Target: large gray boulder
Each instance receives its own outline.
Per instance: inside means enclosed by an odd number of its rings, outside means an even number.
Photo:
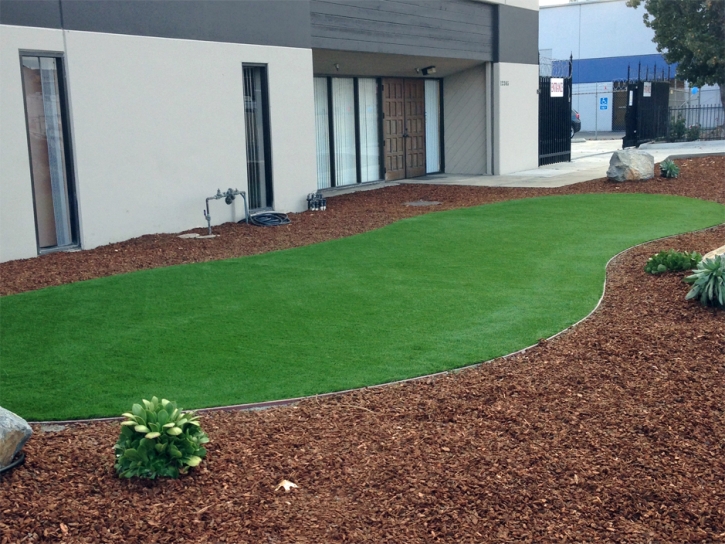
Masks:
[[[26,421],[12,412],[0,407],[0,468],[4,468],[11,464],[16,454],[21,450],[23,446],[32,434],[32,430]]]
[[[646,180],[654,177],[654,157],[646,152],[638,150],[618,150],[613,153],[607,173],[607,177],[611,180],[619,182],[637,180]]]

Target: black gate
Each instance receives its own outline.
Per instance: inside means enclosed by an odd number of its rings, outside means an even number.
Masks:
[[[637,146],[645,142],[666,137],[668,127],[669,83],[664,81],[635,81],[629,83],[627,91],[626,132],[623,141],[623,148]]]
[[[571,60],[563,62],[566,77],[559,77],[539,76],[539,166],[561,162],[571,161],[571,99],[572,93]]]

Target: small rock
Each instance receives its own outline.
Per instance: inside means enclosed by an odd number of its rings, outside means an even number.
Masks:
[[[428,206],[434,206],[439,205],[442,203],[438,201],[431,201],[417,200],[419,201],[415,201],[403,203],[407,206],[419,207]]]
[[[617,182],[639,180],[646,180],[654,177],[654,157],[646,152],[637,150],[619,150],[614,152],[611,158],[607,176],[611,180]]]
[[[4,468],[11,464],[17,453],[21,450],[23,446],[32,434],[32,430],[26,421],[12,412],[0,407],[0,468]]]
[[[40,431],[45,433],[58,432],[64,431],[66,427],[64,425],[52,424],[46,424],[40,426]]]

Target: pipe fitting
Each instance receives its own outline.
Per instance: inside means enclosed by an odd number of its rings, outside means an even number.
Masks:
[[[229,205],[234,201],[236,196],[241,196],[244,201],[245,222],[249,224],[249,214],[248,205],[245,192],[230,188],[223,194],[219,188],[214,196],[206,198],[206,208],[203,212],[208,225],[208,234],[212,235],[211,218],[209,207],[209,200],[216,200],[224,198],[226,203]]]

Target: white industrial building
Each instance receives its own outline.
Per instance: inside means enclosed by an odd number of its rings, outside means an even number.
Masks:
[[[538,0],[332,0],[0,0],[0,262],[31,257],[51,251],[94,247],[152,233],[173,233],[205,225],[204,200],[227,187],[246,191],[252,210],[301,211],[306,207],[306,195],[321,189],[440,173],[496,175],[538,166]],[[243,211],[239,197],[231,206],[213,202],[213,224],[241,219]]]
[[[539,49],[542,59],[567,59],[573,57],[573,86],[572,107],[580,113],[583,131],[601,131],[624,130],[625,92],[615,92],[623,87],[617,84],[629,78],[651,78],[656,71],[658,78],[675,79],[676,65],[668,66],[653,41],[654,32],[643,23],[644,6],[633,8],[626,6],[626,0],[580,0],[552,6],[541,6],[540,13]],[[720,105],[719,88],[710,86],[695,90],[683,82],[679,82],[681,90],[673,93],[671,104]]]

